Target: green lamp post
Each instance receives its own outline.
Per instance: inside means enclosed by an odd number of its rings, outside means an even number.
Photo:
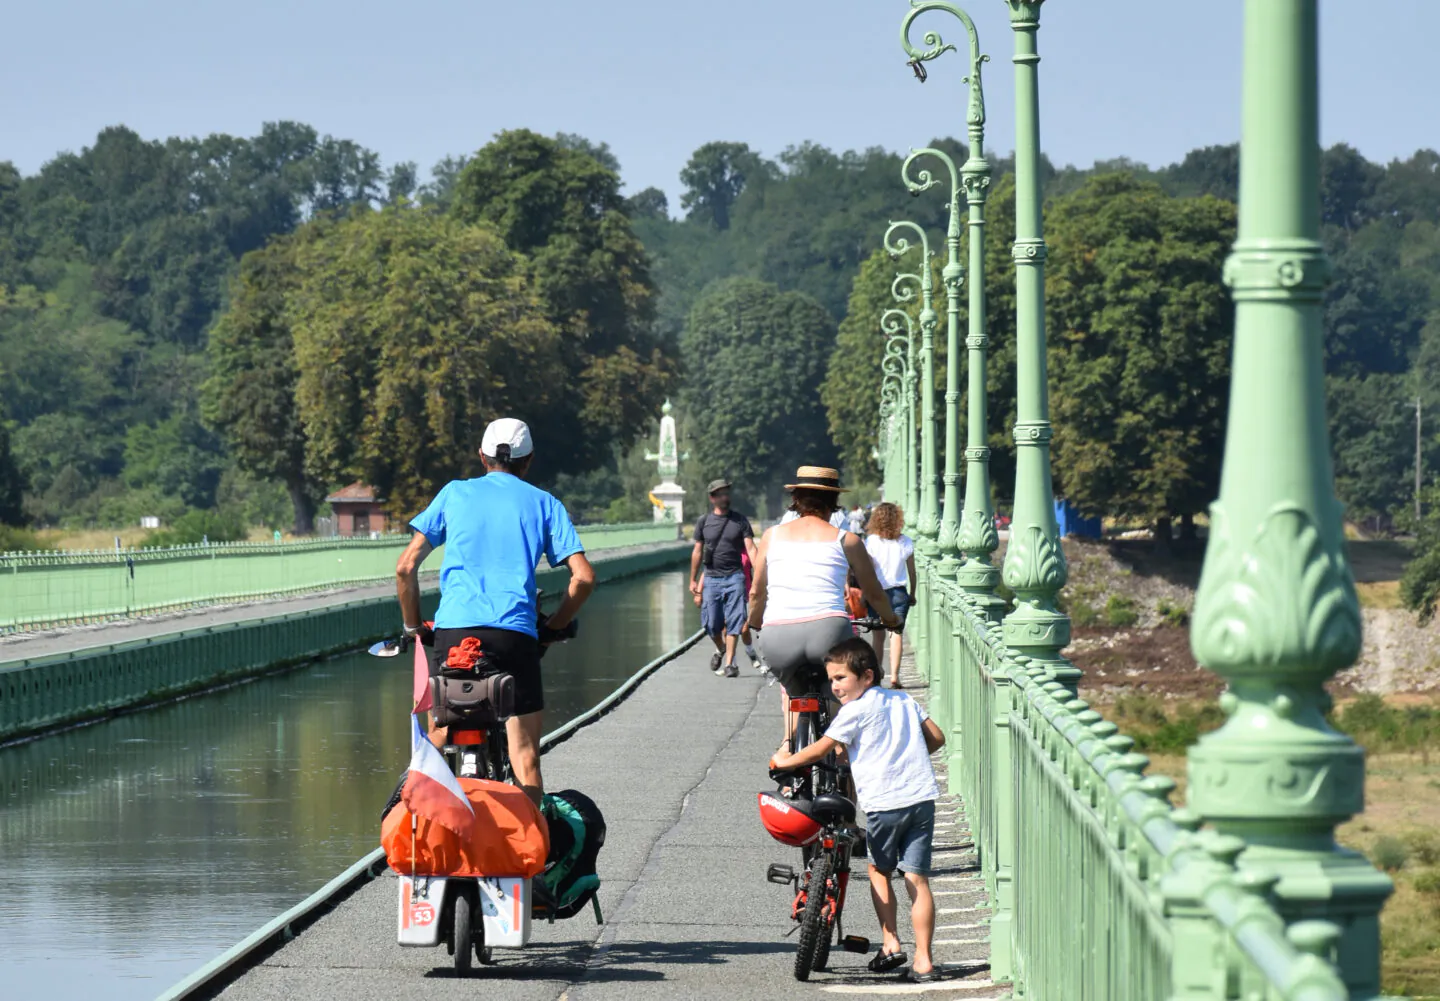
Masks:
[[[898,398],[899,418],[895,425],[898,434],[900,474],[903,480],[893,495],[887,492],[887,499],[894,497],[901,505],[909,520],[916,500],[916,468],[914,416],[918,378],[915,368],[915,352],[913,320],[905,310],[892,308],[884,311],[881,317],[881,328],[887,339],[887,358],[893,346],[903,347],[902,383]],[[916,276],[897,276],[897,283],[902,278],[911,278]]]
[[[1043,236],[1040,157],[1037,35],[1042,0],[1007,0],[1013,29],[1016,96],[1016,239],[1011,253],[1016,265],[1017,335],[1017,420],[1014,430],[1016,473],[1014,512],[1003,568],[1003,580],[1015,594],[1015,608],[1004,620],[1005,643],[1017,655],[1024,655],[1073,692],[1081,673],[1059,655],[1070,639],[1070,618],[1057,608],[1056,595],[1067,579],[1068,570],[1056,523],[1050,464],[1051,423],[1049,419],[1046,354],[1044,269],[1046,248]]]
[[[890,371],[888,352],[882,363],[883,375],[879,410],[878,447],[872,453],[881,467],[883,476],[883,489],[887,495],[900,487],[896,450],[899,439],[895,426],[899,389],[899,377]]]
[[[927,169],[920,169],[911,177],[910,168],[919,158],[930,157],[939,160],[950,176],[950,206],[946,237],[947,261],[941,273],[947,296],[947,334],[944,497],[936,547],[940,557],[933,570],[943,579],[953,579],[958,565],[956,542],[958,536],[960,499],[959,486],[958,408],[959,394],[959,308],[964,269],[959,259],[960,231],[960,197],[962,190],[955,162],[943,150],[923,148],[911,152],[902,165],[902,176],[911,194],[917,194],[943,183]]]
[[[914,302],[916,284],[919,288],[921,307],[919,317],[921,332],[920,364],[921,404],[921,436],[918,508],[920,516],[913,522],[917,528],[917,552],[924,558],[933,559],[939,555],[938,537],[940,523],[937,493],[934,382],[934,330],[939,318],[933,307],[933,279],[930,266],[931,255],[927,234],[920,225],[907,220],[889,222],[883,241],[884,248],[893,259],[898,259],[918,244],[921,251],[921,265],[917,274],[900,273],[892,284],[892,296],[898,302],[906,304]],[[905,230],[913,232],[916,242],[902,234]],[[912,516],[907,511],[907,522]]]
[[[923,49],[910,42],[911,27],[918,16],[935,10],[947,13],[958,19],[966,31],[969,43],[970,74],[963,80],[970,86],[966,120],[970,154],[961,169],[959,186],[964,190],[968,206],[970,279],[967,334],[968,396],[965,501],[953,545],[965,559],[953,572],[958,584],[988,616],[998,620],[1004,604],[993,594],[1000,575],[990,559],[998,545],[990,487],[986,377],[987,348],[984,249],[985,204],[991,180],[991,167],[984,158],[985,111],[981,68],[990,58],[980,52],[977,32],[972,19],[963,9],[945,0],[912,0],[912,8],[902,21],[901,40],[914,68],[955,48],[933,31],[925,33]],[[958,192],[952,189],[951,224],[958,246]],[[947,406],[953,394],[958,399],[958,379],[952,386],[947,368]],[[947,459],[956,445],[947,438]],[[951,351],[958,365],[958,352],[952,338]],[[924,80],[923,69],[916,72]]]
[[[1324,681],[1355,660],[1361,645],[1361,618],[1344,544],[1341,506],[1335,497],[1325,410],[1322,358],[1323,292],[1330,270],[1320,237],[1317,35],[1317,0],[1246,0],[1238,237],[1224,271],[1236,305],[1232,381],[1220,496],[1211,509],[1209,539],[1192,622],[1192,647],[1198,661],[1229,681],[1220,703],[1230,719],[1189,750],[1190,806],[1216,829],[1247,842],[1237,865],[1272,879],[1278,908],[1288,922],[1323,918],[1339,927],[1335,959],[1352,998],[1379,995],[1378,913],[1393,884],[1358,854],[1336,846],[1334,828],[1363,808],[1364,751],[1326,723]]]

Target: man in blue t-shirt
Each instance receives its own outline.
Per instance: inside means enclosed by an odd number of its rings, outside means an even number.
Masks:
[[[440,576],[441,598],[434,624],[432,673],[466,637],[478,637],[484,650],[515,680],[515,714],[506,722],[510,757],[516,780],[538,805],[543,791],[539,751],[543,705],[535,571],[543,554],[551,566],[567,565],[571,576],[564,601],[546,621],[547,630],[564,630],[594,589],[594,574],[569,515],[556,497],[525,482],[533,456],[533,443],[527,424],[514,418],[501,418],[487,426],[480,449],[486,476],[448,482],[425,510],[409,522],[415,534],[397,563],[397,590],[407,638],[421,632],[418,567],[435,547],[445,546]]]

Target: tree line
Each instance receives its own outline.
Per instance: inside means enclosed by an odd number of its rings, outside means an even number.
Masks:
[[[895,263],[877,248],[888,219],[913,218],[941,245],[947,200],[939,191],[911,199],[900,181],[900,155],[881,149],[838,152],[807,142],[768,158],[740,142],[706,143],[683,165],[677,218],[657,188],[623,196],[622,168],[608,147],[577,136],[506,132],[474,152],[445,158],[421,187],[413,163],[384,168],[375,153],[293,123],[273,124],[251,137],[150,141],[118,128],[27,178],[0,164],[0,520],[112,524],[215,507],[304,528],[324,492],[353,478],[369,480],[407,514],[449,477],[470,472],[477,429],[502,410],[531,419],[546,451],[539,473],[586,520],[646,518],[654,412],[668,395],[677,403],[691,497],[711,475],[731,475],[747,503],[774,511],[785,476],[802,461],[842,462],[851,481],[871,484],[882,338],[877,323],[897,267],[914,271],[917,255]],[[1231,310],[1220,272],[1234,232],[1238,150],[1228,146],[1203,149],[1157,171],[1123,160],[1045,171],[1051,390],[1057,490],[1086,510],[1153,526],[1190,525],[1216,492],[1228,380]],[[1440,156],[1431,151],[1379,166],[1343,144],[1323,152],[1322,214],[1336,277],[1327,293],[1325,351],[1339,491],[1353,518],[1384,529],[1413,518],[1414,404],[1440,416],[1431,374],[1440,341]],[[1014,343],[1012,164],[995,158],[986,224],[990,416],[998,501],[1011,496]],[[1440,464],[1440,437],[1423,426],[1422,468]],[[932,142],[963,162],[965,146],[943,138]]]

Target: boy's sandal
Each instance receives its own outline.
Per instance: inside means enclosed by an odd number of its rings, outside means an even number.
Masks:
[[[868,963],[866,968],[875,973],[887,973],[903,965],[909,957],[903,952],[885,953],[882,947]]]
[[[891,689],[903,690],[905,686],[903,684],[899,679],[895,679],[891,681]]]
[[[933,983],[941,981],[943,978],[940,972],[937,968],[933,968],[925,973],[918,974],[911,970],[906,973],[905,978],[909,982],[922,984],[927,983]]]

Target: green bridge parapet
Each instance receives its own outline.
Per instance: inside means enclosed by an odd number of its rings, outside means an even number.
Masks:
[[[1144,774],[1150,759],[1132,751],[1134,741],[1077,697],[1046,668],[1006,649],[1003,625],[986,617],[985,606],[953,583],[932,579],[931,639],[916,649],[934,688],[949,688],[948,705],[931,707],[940,723],[952,735],[951,781],[967,805],[993,913],[990,944],[995,981],[1010,980],[1027,998],[1253,998],[1257,1001],[1344,1001],[1352,996],[1330,962],[1343,929],[1329,920],[1298,921],[1288,925],[1272,901],[1278,876],[1237,869],[1242,839],[1200,829],[1200,817],[1168,801],[1177,783],[1165,776]],[[945,685],[933,685],[934,674],[944,672]]]
[[[411,536],[398,534],[369,538],[339,538],[278,543],[225,543],[153,549],[0,553],[0,633],[104,621],[215,604],[261,599],[372,583],[392,579],[396,559]],[[597,551],[675,540],[678,528],[669,522],[584,526],[579,529],[586,550]],[[426,563],[438,569],[443,555],[437,552]]]
[[[393,595],[334,603],[311,609],[177,631],[123,643],[95,646],[67,653],[0,662],[0,743],[174,698],[194,692],[280,670],[359,647],[398,632],[399,612]],[[691,546],[676,542],[594,560],[597,581],[605,582],[678,565],[687,560]],[[568,573],[563,568],[539,570],[536,581],[543,590],[560,591]],[[431,587],[422,593],[422,612],[432,615],[438,603],[439,591]]]

